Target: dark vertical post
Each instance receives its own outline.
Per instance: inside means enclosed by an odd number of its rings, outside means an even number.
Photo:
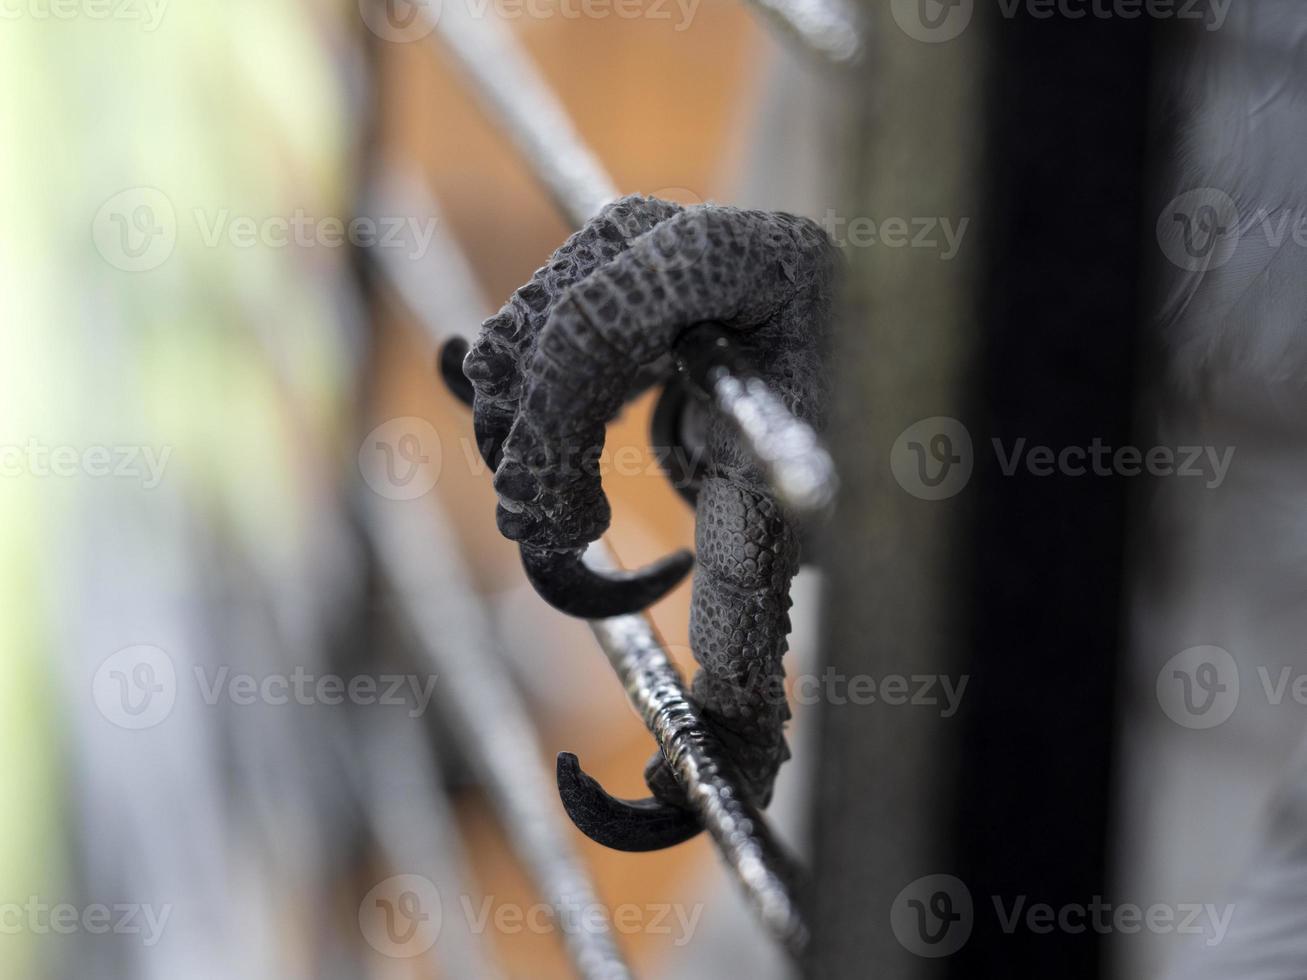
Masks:
[[[1019,897],[1053,906],[1088,905],[1108,892],[1108,830],[1115,671],[1120,640],[1129,479],[1118,474],[1059,472],[1043,477],[1024,466],[1005,476],[996,452],[979,454],[975,477],[978,509],[972,551],[975,573],[972,681],[956,829],[964,881],[990,904],[956,961],[957,976],[1095,977],[1100,973],[1103,935],[1095,930],[1004,933],[991,896],[1001,896],[1009,912]],[[1140,333],[1142,242],[1152,227],[1145,219],[1150,25],[1146,19],[1037,20],[1027,14],[999,24],[991,119],[990,189],[999,216],[983,298],[986,323],[981,369],[988,433],[1011,450],[1023,436],[1029,447],[1129,446]]]
[[[850,248],[855,282],[842,346],[839,419],[831,443],[846,491],[830,552],[824,656],[837,677],[941,674],[965,686],[959,712],[945,719],[940,705],[834,702],[825,706],[816,807],[812,976],[1095,977],[1100,970],[1100,933],[1036,930],[1003,921],[1015,904],[1086,905],[1108,893],[1108,826],[1115,666],[1119,637],[1128,479],[1057,463],[1062,448],[1129,445],[1140,303],[1150,26],[1145,16],[1067,18],[1055,6],[886,4],[857,123],[850,214],[972,220],[955,259],[913,248]],[[911,9],[942,15],[916,33],[903,19]],[[1037,446],[1052,448],[1052,474],[1028,465]],[[938,25],[963,14],[970,19],[956,36],[942,40]]]

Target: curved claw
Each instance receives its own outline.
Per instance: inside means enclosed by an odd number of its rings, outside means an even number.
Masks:
[[[582,770],[575,754],[563,752],[558,755],[556,768],[557,782],[563,806],[575,825],[593,841],[617,850],[635,852],[658,850],[682,843],[700,832],[703,828],[692,812],[663,803],[652,797],[640,800],[625,800],[610,796],[597,781]]]
[[[522,562],[528,579],[539,595],[554,608],[573,616],[588,619],[601,619],[639,612],[660,599],[679,583],[692,568],[694,557],[690,551],[680,550],[636,571],[602,572],[585,565],[580,555],[568,552],[538,551],[523,547],[521,551]]]
[[[441,375],[449,391],[465,405],[471,407],[473,403],[474,392],[471,383],[463,373],[462,365],[469,348],[469,342],[461,337],[454,337],[445,343],[439,352],[439,367]]]
[[[689,399],[689,392],[679,378],[673,378],[666,385],[655,406],[650,425],[651,444],[663,471],[674,489],[692,508],[696,507],[699,488],[704,475],[701,455],[694,452],[701,447],[687,447],[683,422]]]

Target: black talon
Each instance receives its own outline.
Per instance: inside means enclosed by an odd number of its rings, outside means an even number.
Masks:
[[[679,844],[697,835],[703,829],[697,817],[690,811],[664,803],[652,797],[639,800],[624,800],[609,795],[597,781],[584,772],[574,754],[563,752],[558,755],[556,768],[557,782],[563,806],[575,825],[592,840],[616,850],[635,852],[658,850]]]
[[[650,425],[651,445],[663,471],[673,488],[692,508],[696,507],[699,488],[704,474],[702,439],[687,440],[687,410],[690,405],[690,394],[681,378],[672,378],[666,385],[655,406]]]
[[[600,619],[639,612],[663,597],[683,579],[693,566],[694,555],[686,550],[678,551],[636,571],[601,572],[587,566],[579,554],[568,552],[538,551],[524,547],[521,551],[522,562],[528,579],[539,595],[554,608],[573,616],[588,619]]]
[[[474,391],[471,383],[464,374],[462,365],[469,348],[469,342],[461,337],[454,337],[444,344],[439,353],[439,367],[441,375],[449,391],[464,404],[471,408],[473,403]]]
[[[522,561],[528,579],[541,597],[558,610],[580,618],[599,619],[639,612],[661,599],[687,575],[693,566],[693,554],[682,549],[640,570],[609,573],[597,571],[586,566],[579,555],[563,552],[543,552],[522,548]],[[449,391],[470,406],[474,390],[461,368],[469,347],[465,339],[457,337],[446,342],[440,353],[440,371]],[[487,437],[484,453],[492,465],[498,466],[502,438]],[[512,486],[499,486],[500,490],[512,491]]]

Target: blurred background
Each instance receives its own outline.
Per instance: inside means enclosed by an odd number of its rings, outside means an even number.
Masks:
[[[573,229],[451,53],[440,0],[15,0],[0,7],[0,424],[0,976],[21,978],[564,977],[578,975],[541,878],[584,871],[635,976],[786,978],[800,970],[766,938],[706,837],[650,856],[605,850],[571,828],[552,795],[554,754],[570,750],[613,793],[637,797],[652,741],[587,629],[537,599],[494,521],[494,495],[464,408],[439,380],[438,341],[471,334]],[[793,695],[792,749],[768,815],[779,837],[808,864],[814,976],[1204,976],[1297,976],[1282,947],[1307,888],[1301,763],[1302,575],[1301,241],[1265,249],[1262,215],[1301,216],[1301,45],[1307,31],[1292,6],[1264,0],[1201,22],[1005,14],[927,0],[862,11],[869,56],[856,70],[826,66],[737,1],[444,0],[517,41],[619,192],[791,211],[821,222],[844,249],[851,283],[837,342],[838,409],[830,437],[845,489],[819,564],[795,580],[788,679],[922,676],[969,684],[959,712]],[[608,542],[632,568],[692,541],[693,519],[649,452],[650,394],[610,427],[602,465],[615,516]],[[1115,445],[1236,448],[1226,480],[1005,473],[990,443],[1088,446],[1097,437]],[[1209,929],[1005,929],[992,910],[1015,902],[1086,906],[1102,895],[1115,906],[1213,909]],[[969,886],[965,935],[952,959],[905,939],[895,913],[937,874]],[[941,419],[968,434],[963,484],[933,498],[894,467],[908,433]],[[689,676],[687,583],[650,610],[671,654]],[[933,221],[929,246],[856,241],[858,218]],[[1176,208],[1219,220],[1217,251],[1175,260]],[[543,809],[521,811],[486,772],[488,756],[504,762]],[[1220,722],[1194,713],[1176,670],[1218,701]]]
[[[323,2],[161,3],[16,10],[3,24],[4,150],[3,429],[13,457],[2,485],[5,584],[3,711],[6,783],[0,866],[6,901],[140,906],[141,935],[26,928],[0,934],[0,976],[459,976],[455,933],[476,933],[478,972],[508,976],[572,976],[552,914],[526,878],[465,757],[450,746],[443,668],[399,654],[413,640],[379,626],[398,618],[375,582],[352,497],[441,512],[459,554],[424,554],[427,563],[455,562],[492,623],[497,655],[477,667],[519,687],[543,750],[537,765],[551,783],[554,752],[569,747],[613,791],[636,795],[652,742],[584,625],[553,613],[524,583],[516,551],[494,528],[494,495],[472,438],[469,413],[439,383],[432,337],[380,279],[366,297],[356,278],[366,235],[430,291],[455,278],[432,235],[458,242],[468,264],[460,296],[470,317],[434,325],[469,336],[572,230],[444,54],[424,9]],[[777,93],[779,71],[816,86],[736,2],[698,0],[617,18],[505,11],[498,19],[519,39],[623,192],[655,193],[687,203],[811,195],[819,174],[819,143],[778,139],[763,121],[779,98],[798,106],[802,92]],[[703,838],[653,860],[592,845],[564,821],[604,903],[636,910],[620,945],[642,972],[720,975],[725,962],[777,971]],[[607,440],[618,554],[633,565],[691,541],[692,517],[648,454],[648,398],[634,405]],[[421,874],[441,889],[444,940],[411,959],[378,953],[359,931],[359,904],[379,880]],[[315,682],[360,674],[404,677],[404,703],[324,704]],[[684,666],[688,582],[652,612]],[[457,833],[466,879],[429,861],[435,837]],[[406,809],[412,829],[378,830],[376,809]],[[391,784],[350,780],[349,767],[393,768]],[[358,728],[385,725],[375,766]],[[428,796],[449,787],[450,812],[434,812]],[[794,655],[813,643],[799,612]],[[413,481],[413,438],[430,466]],[[760,141],[773,145],[764,167],[750,166]],[[422,773],[405,745],[436,756]],[[401,865],[377,840],[398,834]],[[240,683],[274,684],[247,697]]]

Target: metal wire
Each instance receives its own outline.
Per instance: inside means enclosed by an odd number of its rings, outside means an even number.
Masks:
[[[391,872],[420,873],[442,889],[451,888],[461,895],[470,894],[468,864],[452,806],[443,788],[441,766],[418,719],[403,717],[394,712],[357,711],[354,726],[340,733],[339,765],[350,781],[359,804]],[[461,916],[447,916],[438,941],[426,954],[444,975],[498,980],[502,975],[483,943],[479,943],[470,924]]]
[[[629,980],[631,974],[614,943],[607,916],[594,914],[603,908],[561,822],[554,787],[542,770],[540,747],[521,699],[505,679],[505,670],[494,653],[493,635],[479,599],[468,586],[469,576],[459,559],[459,544],[437,510],[427,500],[391,501],[374,494],[364,494],[363,517],[383,570],[425,656],[436,666],[445,697],[441,705],[451,712],[450,725],[491,796],[510,839],[537,884],[557,910],[565,944],[580,974],[590,980]]]
[[[690,327],[676,340],[675,349],[686,379],[704,396],[711,399],[749,446],[771,488],[793,513],[804,515],[822,513],[833,504],[837,483],[833,461],[811,426],[791,414],[781,399],[762,379],[750,374],[748,367],[737,354],[729,335],[716,324],[706,322]]]
[[[852,64],[860,59],[865,51],[861,30],[853,12],[842,0],[746,0],[747,5],[752,7],[784,35],[798,42],[802,50],[838,65]]]
[[[763,817],[733,786],[720,745],[709,734],[647,616],[633,615],[589,622],[592,631],[635,706],[675,770],[704,826],[717,844],[728,868],[769,932],[796,957],[809,937],[794,895],[795,867],[776,843]],[[407,261],[394,250],[372,250],[383,278],[409,307],[437,349],[449,336],[444,324],[479,321],[484,308],[458,309],[458,297],[470,295],[466,287],[443,289],[443,281],[450,269],[466,268],[461,255],[446,265],[444,257],[458,252],[457,244],[441,232],[445,224],[438,222],[430,256],[421,266]],[[395,200],[403,181],[391,181],[378,195],[386,198],[385,213],[435,213],[435,203],[427,199]],[[506,750],[487,757],[486,766],[502,781],[516,764]],[[601,541],[587,552],[588,562],[612,568],[616,561]],[[477,673],[475,647],[469,647],[467,671]],[[428,591],[447,588],[443,581],[424,585]],[[417,193],[420,185],[408,181],[408,192]],[[512,735],[535,742],[530,732]],[[513,833],[519,832],[517,821],[508,824]],[[449,640],[462,649],[463,638]],[[451,609],[447,615],[456,620],[459,614]],[[485,696],[473,693],[473,702]],[[530,777],[538,783],[538,771]]]
[[[708,730],[696,706],[688,699],[680,673],[668,658],[650,620],[641,614],[591,621],[592,630],[609,661],[679,779],[697,815],[716,844],[766,929],[797,958],[807,944],[809,933],[793,892],[799,873],[794,862],[777,843],[761,813],[736,790],[721,746]],[[607,546],[598,541],[587,551],[587,560],[598,568],[613,568],[616,564]]]
[[[460,2],[443,3],[434,34],[455,57],[493,118],[516,145],[534,174],[572,225],[580,225],[604,205],[619,196],[618,190],[576,131],[569,116],[505,24],[492,17],[475,15],[468,5]]]
[[[426,500],[388,501],[369,493],[360,513],[383,572],[415,634],[420,652],[436,666],[452,728],[488,791],[508,837],[541,893],[548,896],[558,911],[568,951],[581,976],[595,980],[616,980],[632,976],[613,942],[595,890],[571,844],[570,832],[560,817],[556,788],[540,767],[543,753],[519,694],[507,679],[509,669],[499,654],[482,601],[468,586],[469,574],[461,560],[458,542],[441,514]],[[373,249],[366,253],[383,279],[437,344],[446,324],[480,322],[484,306],[462,249],[447,233],[437,205],[414,173],[384,171],[365,204],[373,214],[421,214],[436,220],[430,246],[420,261],[409,260],[398,249]]]
[[[619,196],[617,188],[577,133],[566,112],[509,31],[493,18],[476,17],[460,3],[447,3],[438,19],[436,34],[453,53],[494,120],[516,144],[534,174],[575,228],[583,224],[604,204]],[[778,500],[798,517],[822,511],[836,496],[835,468],[817,433],[805,422],[793,416],[775,394],[760,380],[743,378],[723,369],[705,389],[727,419],[733,422],[750,454],[758,461]],[[780,5],[797,9],[810,4],[785,1]]]

